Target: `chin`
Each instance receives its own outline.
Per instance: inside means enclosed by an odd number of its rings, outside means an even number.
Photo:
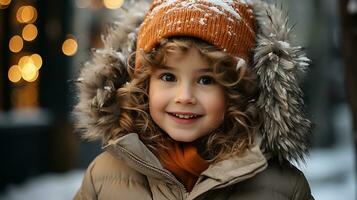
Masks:
[[[173,135],[169,134],[170,137],[174,140],[180,142],[192,142],[196,140],[198,138],[194,137],[181,137],[177,135]]]

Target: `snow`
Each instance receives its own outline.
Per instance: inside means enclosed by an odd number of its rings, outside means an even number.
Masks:
[[[252,0],[240,0],[241,3],[246,4],[252,4]]]
[[[205,1],[222,8],[227,11],[229,12],[239,20],[240,18],[241,20],[241,18],[238,12],[237,13],[231,5],[233,4],[233,0],[227,0],[227,2],[220,0],[205,0]]]
[[[241,58],[237,58],[238,62],[237,63],[236,69],[237,71],[242,67],[246,66],[246,61],[245,60]]]
[[[1,112],[0,110],[0,126],[4,128],[9,128],[19,126],[19,125],[24,126],[32,125],[42,126],[46,126],[51,123],[52,118],[51,113],[47,110],[43,109],[31,108],[24,108],[20,109],[14,109],[8,112]],[[77,81],[81,81],[79,80],[77,79]]]
[[[223,10],[224,11],[227,11],[237,19],[241,19],[241,17],[237,11],[231,5],[235,2],[232,0],[224,0],[226,1],[218,0],[202,0],[202,2],[206,2],[212,5],[209,9],[219,14],[224,14]],[[180,2],[177,0],[167,0],[165,1],[164,1],[153,9],[150,14],[150,16],[154,16],[158,11],[166,7],[171,6],[175,4],[175,8],[168,10],[166,13],[173,11],[177,9],[185,8],[194,9],[201,9],[197,7],[197,1],[195,0],[191,0]],[[246,1],[241,1],[241,3],[246,3]]]
[[[201,25],[205,25],[205,21],[206,19],[205,18],[201,18],[199,21],[199,22]]]
[[[37,177],[32,179],[25,183],[21,185],[10,185],[4,194],[0,196],[0,200],[27,200],[31,199],[42,200],[62,200],[73,199],[76,192],[79,188],[81,184],[84,172],[79,170],[75,170],[64,174],[48,174]]]
[[[354,170],[355,168],[353,149],[352,147],[339,147],[335,149],[325,150],[319,150],[319,149],[312,151],[310,157],[307,161],[307,166],[300,166],[300,168],[304,173],[308,180],[310,184],[312,193],[316,200],[335,200],[342,199],[351,200],[355,198],[356,194],[356,181],[355,179],[356,175]]]
[[[216,7],[210,7],[208,8],[216,13],[223,15],[224,13]]]
[[[290,46],[290,44],[284,41],[278,41],[279,44],[284,48],[289,48]]]

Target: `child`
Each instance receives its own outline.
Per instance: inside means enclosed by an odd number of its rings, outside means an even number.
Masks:
[[[309,61],[300,48],[289,44],[290,28],[281,10],[274,6],[260,1],[226,0],[154,0],[143,20],[136,8],[127,12],[123,21],[110,30],[104,41],[104,48],[94,52],[92,61],[86,63],[78,80],[80,93],[76,111],[78,119],[78,127],[85,130],[84,136],[89,139],[102,139],[104,151],[88,167],[81,187],[74,199],[123,199],[127,200],[162,199],[190,199],[289,200],[313,200],[306,177],[288,161],[302,161],[306,152],[311,126],[303,111],[302,93],[298,85],[298,77],[305,69]]]

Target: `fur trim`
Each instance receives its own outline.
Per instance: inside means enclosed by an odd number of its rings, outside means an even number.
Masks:
[[[257,44],[254,54],[254,68],[259,78],[260,94],[257,102],[257,106],[262,112],[263,123],[261,130],[263,137],[262,141],[263,148],[267,150],[272,154],[280,159],[284,159],[297,161],[301,160],[304,161],[304,156],[308,150],[309,141],[312,125],[308,119],[304,111],[303,94],[299,86],[299,76],[304,73],[308,66],[310,61],[302,50],[301,46],[294,46],[290,43],[292,27],[288,25],[288,19],[282,11],[276,5],[272,5],[259,1],[255,1],[253,6],[258,25]]]
[[[303,110],[303,95],[298,83],[299,76],[304,73],[310,61],[299,46],[294,46],[290,43],[291,29],[288,25],[286,16],[277,6],[265,3],[259,0],[251,0],[258,24],[257,45],[254,54],[254,68],[259,78],[261,94],[256,102],[257,107],[261,110],[261,114],[264,122],[261,128],[262,136],[262,148],[266,151],[281,159],[298,161],[303,160],[308,148],[308,138],[311,132],[311,124]],[[120,23],[115,23],[109,30],[105,38],[103,36],[104,47],[93,52],[92,59],[84,64],[78,79],[79,101],[75,107],[74,113],[77,120],[76,127],[83,131],[83,137],[92,140],[101,138],[104,143],[119,130],[118,116],[121,111],[117,104],[116,93],[117,89],[130,80],[127,70],[127,58],[136,49],[136,38],[137,28],[140,24],[149,5],[143,2],[128,6],[130,10],[124,11],[123,18]]]
[[[118,118],[120,112],[120,108],[116,103],[116,90],[126,83],[130,81],[130,77],[127,71],[127,59],[136,49],[136,37],[139,25],[142,21],[145,12],[149,5],[145,4],[131,5],[130,10],[122,10],[119,22],[113,24],[108,30],[106,35],[102,37],[104,48],[93,50],[91,60],[85,63],[77,80],[77,87],[79,91],[78,100],[73,113],[76,119],[75,128],[80,131],[85,139],[93,140],[100,139],[104,142],[108,140],[113,134],[117,132],[119,127]]]

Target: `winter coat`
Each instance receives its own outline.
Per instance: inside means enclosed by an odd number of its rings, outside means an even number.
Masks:
[[[307,118],[303,109],[302,93],[298,83],[309,62],[300,46],[296,46],[290,41],[291,33],[291,28],[285,15],[277,6],[257,0],[251,0],[257,22],[257,43],[254,53],[254,64],[253,68],[257,75],[259,81],[260,93],[255,103],[263,120],[255,145],[243,155],[237,156],[212,164],[201,175],[190,193],[186,192],[184,187],[170,172],[163,168],[157,157],[140,141],[137,133],[129,133],[118,138],[111,138],[118,131],[120,108],[116,103],[116,90],[131,79],[126,71],[127,59],[135,50],[137,28],[142,21],[147,6],[139,3],[129,5],[120,22],[115,23],[108,31],[107,37],[103,37],[104,47],[93,52],[92,59],[84,64],[78,79],[79,101],[75,108],[75,112],[77,119],[77,128],[83,131],[85,139],[102,139],[104,152],[97,157],[90,165],[86,171],[82,185],[74,199],[156,199],[238,199],[243,200],[272,199],[313,200],[309,186],[304,175],[299,170],[289,163],[289,161],[302,162],[308,149],[308,140],[311,130],[311,123]]]
[[[280,163],[273,159],[266,160],[266,156],[261,152],[258,144],[253,147],[250,151],[241,156],[237,156],[211,165],[202,173],[192,191],[188,194],[184,187],[170,172],[163,168],[156,156],[140,141],[137,134],[132,133],[122,137],[115,141],[110,141],[108,145],[104,147],[105,151],[96,158],[90,165],[87,170],[81,187],[74,199],[77,200],[92,199],[105,200],[115,200],[119,199],[132,200],[149,200],[153,199],[158,200],[182,200],[186,199],[207,200],[214,199],[219,200],[223,199],[256,200],[313,200],[309,186],[302,172],[287,162]]]

